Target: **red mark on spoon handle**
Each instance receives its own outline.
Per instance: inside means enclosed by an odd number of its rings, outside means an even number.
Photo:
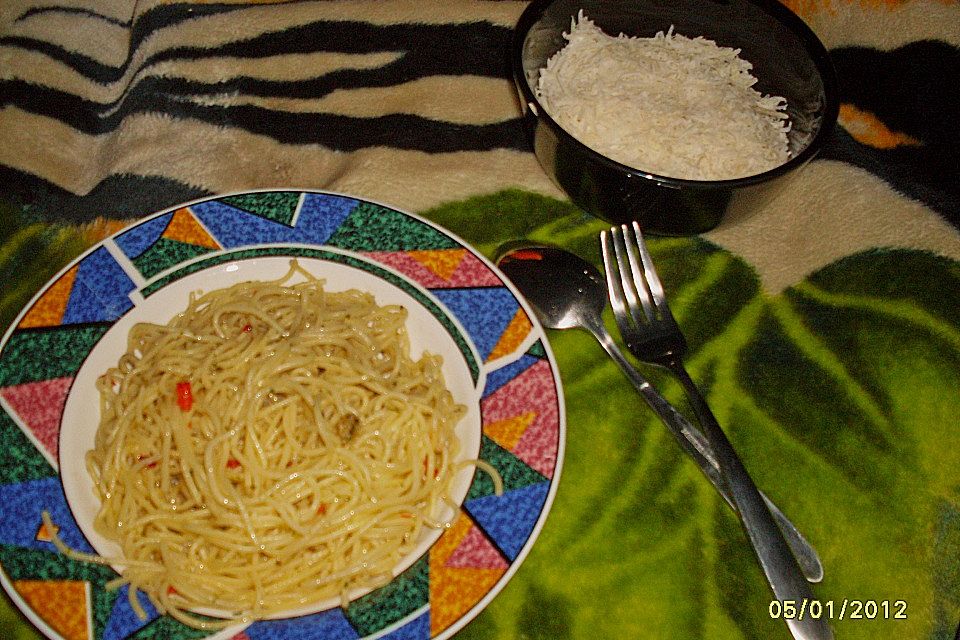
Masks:
[[[535,249],[523,249],[512,252],[506,259],[529,260],[542,260],[543,256],[541,252]]]

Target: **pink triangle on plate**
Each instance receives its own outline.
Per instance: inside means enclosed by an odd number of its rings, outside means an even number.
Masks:
[[[480,529],[474,525],[470,529],[456,549],[444,564],[445,567],[454,568],[499,569],[505,569],[508,565],[506,561]]]
[[[526,422],[527,427],[509,451],[547,478],[552,478],[556,464],[558,447],[557,438],[559,419],[559,402],[550,364],[544,360],[539,360],[481,402],[481,409],[484,425],[497,425],[506,420],[532,413],[535,418]]]
[[[375,260],[394,269],[423,286],[427,288],[434,288],[450,286],[443,278],[421,261],[414,258],[410,253],[405,251],[387,252],[376,251],[363,254],[369,258]]]
[[[485,286],[503,286],[502,282],[497,275],[476,256],[472,253],[468,252],[461,261],[456,270],[449,278],[450,286],[455,286],[459,287],[464,286],[478,287]]]
[[[59,425],[68,391],[73,381],[72,376],[27,383],[0,389],[0,394],[29,430],[36,440],[56,459],[58,454]]]

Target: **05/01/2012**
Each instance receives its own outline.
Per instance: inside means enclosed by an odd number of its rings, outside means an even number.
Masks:
[[[841,620],[907,619],[907,602],[903,600],[871,600],[845,599],[841,601],[827,600],[823,601],[804,599],[802,600],[772,600],[768,608],[770,617],[774,619],[793,619],[802,620],[803,618]]]

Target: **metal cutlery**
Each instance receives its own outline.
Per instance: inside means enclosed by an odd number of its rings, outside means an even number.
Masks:
[[[714,454],[744,528],[775,596],[779,601],[810,602],[815,597],[770,510],[683,363],[686,341],[670,310],[660,281],[638,224],[634,222],[632,226],[622,225],[601,233],[601,245],[609,293],[618,327],[630,351],[642,361],[663,366],[675,374],[683,386]],[[794,637],[801,640],[823,640],[834,637],[826,620],[808,616],[785,620]]]
[[[731,507],[736,509],[735,502],[720,472],[719,466],[707,439],[655,389],[625,357],[603,324],[602,313],[607,304],[606,289],[603,277],[593,265],[574,254],[555,247],[522,245],[502,249],[497,264],[531,304],[542,325],[554,329],[582,328],[591,333],[620,368],[647,403],[668,428],[683,449],[693,460]],[[823,578],[823,568],[817,553],[787,517],[764,496],[766,502],[799,561],[808,580],[818,582]]]

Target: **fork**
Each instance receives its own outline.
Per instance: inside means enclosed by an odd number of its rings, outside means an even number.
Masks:
[[[634,221],[631,226],[624,225],[602,232],[600,237],[609,295],[617,324],[628,349],[640,360],[667,368],[679,379],[712,449],[734,501],[743,526],[775,597],[780,602],[793,601],[798,607],[815,599],[811,589],[757,488],[681,360],[687,348],[685,337],[670,311],[662,284],[656,272],[638,224]],[[824,640],[834,637],[825,619],[799,616],[785,620],[793,636],[799,640]]]

